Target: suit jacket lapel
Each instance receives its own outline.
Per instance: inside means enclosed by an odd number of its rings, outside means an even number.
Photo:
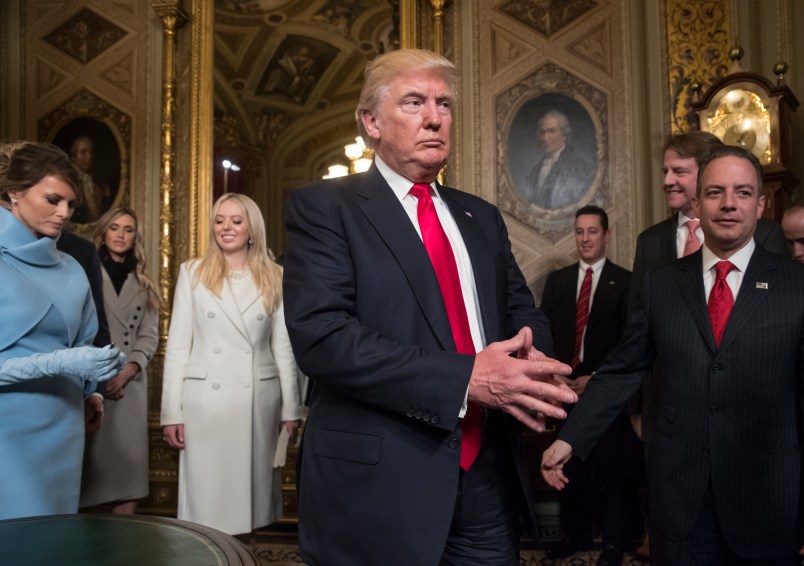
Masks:
[[[104,303],[105,303],[107,317],[110,315],[114,316],[124,327],[128,327],[128,308],[130,304],[137,296],[139,289],[137,282],[133,273],[129,273],[118,296],[112,281],[105,269],[102,269]],[[111,300],[116,296],[117,300]]]
[[[410,219],[390,187],[374,165],[367,173],[355,176],[357,182],[356,193],[358,199],[358,205],[381,238],[397,259],[421,308],[422,314],[445,350],[455,350],[455,344],[438,283],[427,252]]]
[[[228,279],[225,279],[220,293],[220,297],[216,297],[213,293],[205,289],[205,291],[209,293],[213,300],[219,307],[232,324],[243,337],[250,341],[241,312],[230,286]]]
[[[747,267],[732,311],[726,326],[723,338],[720,345],[721,349],[728,347],[756,309],[774,289],[775,277],[776,273],[772,263],[768,261],[768,253],[764,249],[757,245]],[[767,285],[757,285],[762,282]]]
[[[702,337],[712,352],[716,351],[716,346],[707,308],[703,283],[702,252],[698,251],[684,258],[679,259],[677,264],[678,272],[678,282],[682,297],[685,301]]]

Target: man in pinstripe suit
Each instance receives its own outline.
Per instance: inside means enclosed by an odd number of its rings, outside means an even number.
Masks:
[[[695,208],[705,234],[704,248],[674,263],[648,272],[630,315],[625,338],[601,366],[555,442],[543,455],[542,473],[548,483],[560,490],[567,482],[562,468],[573,453],[586,459],[600,434],[653,368],[656,403],[643,417],[654,432],[647,446],[649,468],[651,563],[655,566],[797,565],[804,532],[802,524],[802,390],[804,379],[804,270],[802,266],[757,246],[752,237],[763,206],[761,168],[754,156],[739,148],[727,146],[716,149],[700,166]],[[714,286],[733,295],[734,303],[720,340],[713,330],[706,304]],[[715,263],[725,259],[735,266],[723,282],[715,282]]]

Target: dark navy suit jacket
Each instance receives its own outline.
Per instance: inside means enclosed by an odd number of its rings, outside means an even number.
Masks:
[[[315,381],[304,434],[300,478],[300,543],[305,563],[332,565],[438,565],[454,513],[459,482],[460,427],[459,418],[475,357],[456,353],[453,337],[435,274],[424,246],[402,205],[374,165],[367,173],[312,184],[291,193],[286,213],[288,240],[284,266],[284,306],[289,335],[300,369]],[[523,325],[532,327],[536,349],[552,352],[549,323],[538,309],[512,254],[505,224],[497,208],[475,196],[439,185],[439,193],[455,219],[471,259],[485,336],[488,343],[513,336]],[[526,521],[530,520],[530,489],[520,428],[516,421],[498,413],[494,418],[504,419],[518,476],[509,479],[522,487],[521,501]]]

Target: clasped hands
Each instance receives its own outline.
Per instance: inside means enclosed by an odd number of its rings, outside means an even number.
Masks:
[[[483,406],[501,410],[511,415],[527,427],[537,432],[545,431],[547,416],[563,420],[567,415],[561,404],[577,402],[578,397],[560,377],[571,374],[571,367],[548,357],[534,347],[532,343],[532,330],[528,327],[523,327],[516,336],[508,340],[492,343],[476,355],[468,390],[468,400]]]

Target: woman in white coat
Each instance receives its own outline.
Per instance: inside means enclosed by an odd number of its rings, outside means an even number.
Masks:
[[[263,218],[255,202],[242,194],[227,193],[216,202],[212,212],[209,250],[204,257],[181,264],[177,283],[165,357],[161,417],[167,444],[180,450],[178,517],[206,525],[231,534],[243,534],[276,521],[281,514],[280,474],[272,467],[280,426],[294,436],[299,425],[301,413],[295,363],[285,326],[282,298],[282,269],[269,258]]]
[[[127,355],[127,363],[118,375],[105,384],[104,396],[109,399],[100,431],[88,433],[86,440],[80,506],[85,507],[111,502],[113,513],[135,513],[138,500],[148,495],[149,470],[148,461],[148,384],[146,368],[158,345],[158,323],[160,299],[158,288],[146,271],[143,238],[136,213],[128,207],[118,207],[107,212],[98,220],[93,239],[98,250],[102,268],[104,307],[113,342]]]

